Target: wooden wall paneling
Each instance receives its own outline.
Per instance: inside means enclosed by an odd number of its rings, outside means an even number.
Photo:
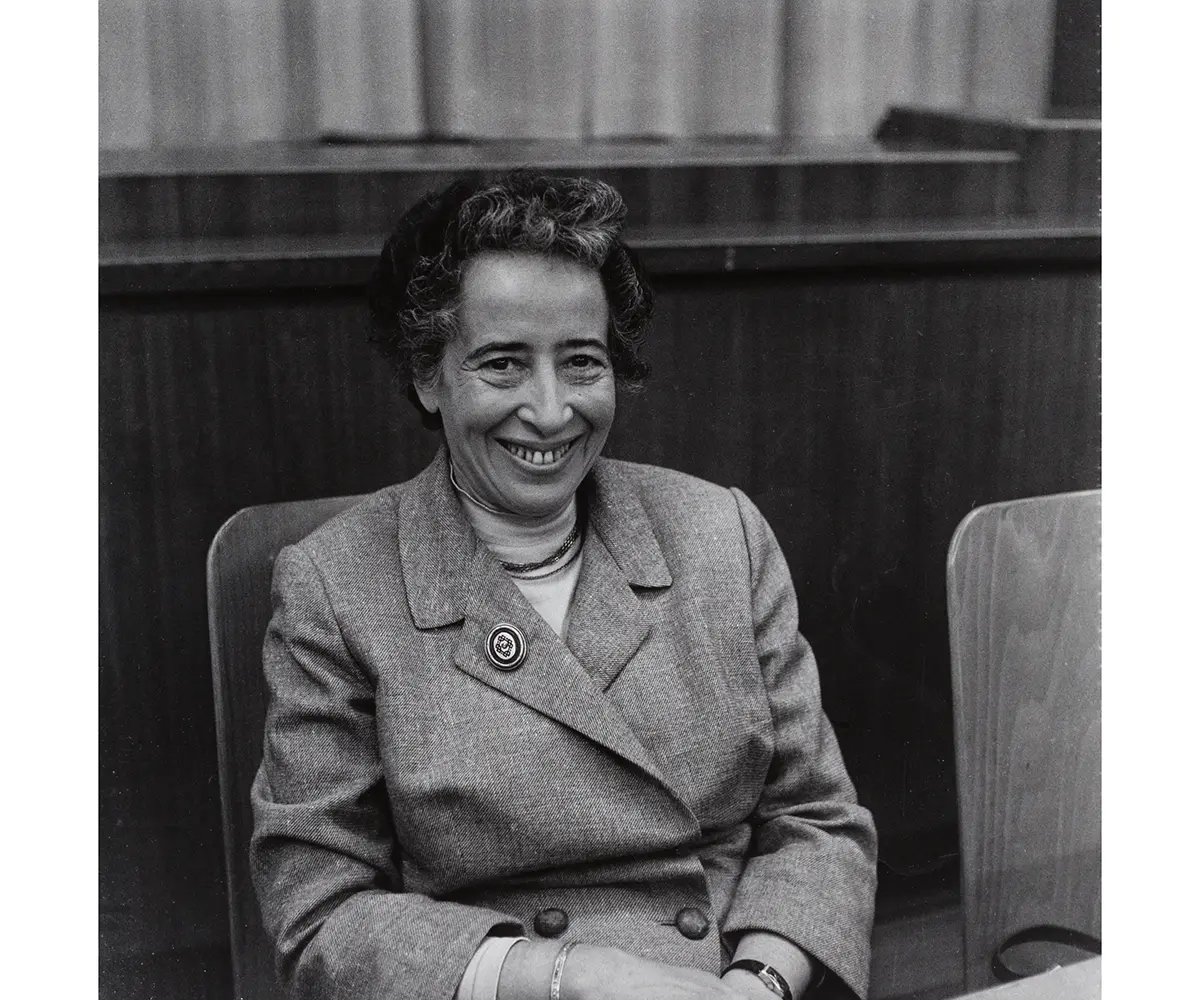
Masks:
[[[943,279],[931,291],[927,330],[959,330],[957,338],[926,354],[920,375],[928,403],[922,423],[922,448],[916,457],[921,531],[913,540],[918,557],[915,573],[928,589],[944,574],[945,554],[957,523],[974,507],[994,501],[1098,485],[1100,480],[1099,368],[1099,280],[1095,272],[1065,270],[1042,274],[1034,281],[1020,272],[988,279]],[[923,646],[936,651],[948,628],[944,601],[930,601],[922,620]],[[940,656],[929,661],[931,686],[946,696]],[[961,427],[951,440],[946,431],[949,426]]]
[[[1074,139],[1071,174],[1074,179],[1070,202],[1067,208],[1067,214],[1079,218],[1089,218],[1099,220],[1101,209],[1102,177],[1102,133],[1097,119],[1095,129],[1082,128],[1075,134]]]
[[[1028,143],[1020,174],[1020,203],[1023,214],[1050,218],[1067,217],[1099,219],[1101,183],[1101,128],[1098,120],[1048,120],[1033,123],[1028,130]]]
[[[922,668],[937,652],[921,629],[922,618],[938,603],[916,571],[920,552],[914,543],[923,523],[913,503],[919,444],[929,416],[946,425],[960,415],[951,412],[929,413],[925,406],[926,387],[916,378],[922,354],[932,346],[921,335],[928,294],[928,281],[903,279],[876,288],[874,296],[855,295],[840,334],[836,377],[839,419],[832,432],[839,443],[835,471],[835,545],[830,582],[836,666],[845,676],[842,708],[852,724],[845,736],[864,782],[863,793],[894,826],[883,860],[898,865],[896,840],[905,844],[923,829],[928,835],[945,829],[954,801],[938,759],[949,719]]]
[[[779,178],[788,172],[786,167],[758,164],[745,166],[705,165],[659,171],[645,177],[645,183],[634,182],[634,190],[644,192],[645,201],[635,204],[632,195],[627,196],[620,184],[643,171],[587,171],[612,182],[625,198],[630,210],[629,225],[658,226],[675,224],[728,223],[766,224],[778,218],[783,208],[778,202]]]
[[[906,148],[917,142],[943,148],[1010,149],[1018,156],[1018,166],[1008,175],[1012,183],[990,189],[1004,200],[1000,215],[1032,216],[1061,223],[1070,220],[1099,221],[1101,180],[1101,125],[1098,119],[1035,118],[1031,119],[994,119],[972,113],[930,111],[926,109],[892,108],[875,133],[886,148]],[[967,194],[961,184],[962,173],[958,171],[936,186],[940,190],[955,188],[952,203],[965,207]],[[925,170],[931,175],[936,168],[931,164]],[[978,193],[990,190],[981,186]]]
[[[98,234],[101,245],[107,242],[178,236],[184,234],[178,209],[179,204],[169,183],[165,183],[163,178],[150,176],[107,178],[101,175],[98,187]],[[156,201],[162,201],[161,207],[156,211],[153,207]]]
[[[477,175],[474,171],[453,172],[448,170],[401,174],[347,173],[337,175],[336,190],[337,231],[345,233],[386,233],[391,231],[407,209],[423,196],[443,189],[458,177]]]
[[[194,672],[198,659],[190,630],[172,628],[174,619],[194,613],[169,545],[177,533],[186,547],[186,529],[174,515],[172,497],[191,409],[182,413],[177,395],[161,382],[161,368],[141,344],[110,345],[101,349],[101,457],[100,582],[101,604],[100,685],[110,712],[101,729],[101,942],[107,951],[153,951],[221,942],[222,928],[210,919],[223,900],[223,888],[212,867],[214,850],[219,854],[218,815],[205,762],[187,749],[209,743],[204,712],[195,710],[205,688]],[[159,327],[169,344],[171,328]]]
[[[639,169],[584,171],[615,183],[630,205],[630,226],[730,223],[848,223],[887,219],[996,218],[1007,212],[1015,197],[1016,159],[985,156],[968,156],[946,163],[891,160],[868,162],[811,162],[792,164],[729,165],[658,170],[647,176]]]
[[[810,467],[826,467],[832,437],[806,433],[819,412],[832,413],[828,387],[820,376],[820,359],[829,348],[828,330],[834,316],[827,302],[813,303],[789,290],[787,277],[744,275],[715,282],[686,275],[659,279],[659,307],[647,351],[655,372],[649,389],[625,403],[612,439],[612,452],[641,460],[679,466],[705,478],[754,491],[763,506],[787,513],[773,523],[785,545],[801,530],[805,549],[826,545],[830,532],[810,526],[831,516],[829,479],[805,474]],[[824,587],[804,576],[804,591],[824,594]]]
[[[837,221],[858,222],[869,218],[874,180],[871,166],[864,164],[845,166],[834,164],[814,164],[807,167],[801,176],[800,219],[807,223],[825,224]]]
[[[1100,260],[1100,230],[1094,219],[1067,223],[1014,218],[997,222],[968,218],[921,223],[902,219],[875,223],[811,225],[748,222],[653,228],[631,227],[627,237],[655,274],[706,274],[835,269],[856,266],[904,267],[954,263],[972,267],[1006,265],[1028,261],[1086,263]],[[104,245],[100,250],[100,295],[250,291],[360,287],[367,282],[378,257],[384,234],[142,241]]]
[[[1099,482],[1098,271],[1027,262],[1009,267],[660,275],[658,320],[648,348],[657,377],[641,396],[624,396],[609,453],[669,465],[745,489],[772,523],[792,567],[801,603],[802,627],[817,648],[827,702],[864,801],[875,810],[890,863],[922,859],[954,835],[942,557],[955,521],[970,506],[999,496],[1091,487]],[[247,504],[367,491],[416,473],[436,446],[364,343],[363,306],[356,290],[338,292],[105,298],[101,310],[101,879],[104,945],[110,955],[213,946],[226,939],[204,608],[203,553],[227,515]]]
[[[422,195],[447,183],[461,173],[431,172],[362,173],[346,172],[170,175],[102,180],[100,188],[101,242],[171,237],[195,238],[382,232]]]
[[[224,518],[243,505],[286,498],[364,491],[414,473],[433,450],[433,441],[409,419],[387,376],[362,347],[362,315],[356,294],[334,302],[302,296],[269,308],[261,297],[236,300],[106,303],[101,318],[101,455],[104,472],[101,484],[101,687],[113,713],[102,731],[102,799],[111,803],[102,832],[102,900],[109,947],[132,953],[208,944],[226,938],[222,879],[212,864],[221,851],[212,765],[215,760],[206,643],[195,614],[203,605],[203,568],[195,562]]]
[[[921,164],[912,162],[888,164],[870,174],[873,183],[868,218],[873,220],[966,218],[987,219],[1001,218],[1010,213],[1015,199],[1016,171],[1011,166],[979,163],[955,163]]]
[[[997,217],[1009,211],[1014,197],[1016,156],[1008,152],[952,152],[794,158],[761,154],[741,162],[665,162],[661,166],[590,163],[548,169],[599,177],[616,185],[630,206],[629,224],[634,226],[721,223],[851,222],[877,218]],[[480,169],[398,167],[385,169],[322,169],[221,172],[172,172],[149,176],[107,176],[100,179],[100,238],[103,243],[159,238],[239,237],[383,232],[421,195],[444,186],[455,176],[478,176]]]
[[[734,315],[689,284],[687,304],[660,318],[656,337],[681,324],[669,343],[689,347],[655,363],[690,390],[651,420],[654,428],[692,426],[697,417],[682,411],[688,400],[715,392],[710,368],[722,360],[699,353],[715,340],[730,337],[730,357],[749,356],[776,389],[751,378],[752,414],[734,412],[729,402],[710,403],[704,451],[673,434],[661,449],[676,462],[697,462],[691,472],[774,492],[795,478],[808,491],[821,484],[805,511],[804,524],[835,517],[835,523],[816,532],[823,540],[789,534],[794,517],[771,518],[790,553],[803,552],[802,565],[826,568],[814,579],[796,580],[819,648],[831,651],[829,696],[841,723],[862,728],[842,735],[863,777],[864,795],[878,808],[888,834],[904,832],[903,815],[913,822],[908,833],[953,810],[953,784],[945,769],[951,722],[944,670],[945,623],[941,563],[956,519],[980,496],[1006,489],[1033,492],[1055,483],[1094,483],[1097,472],[1096,372],[1085,361],[1095,349],[1096,309],[1084,309],[1069,350],[1042,350],[1040,337],[1063,327],[1068,309],[1089,306],[1087,299],[1046,315],[1024,276],[968,282],[955,305],[954,282],[873,287],[873,299],[827,275],[821,279],[821,294],[804,307],[782,292],[761,318],[750,303],[768,298],[769,279],[741,278],[754,283]],[[797,461],[796,394],[818,406],[823,382],[840,393],[811,419],[825,440],[837,442],[845,467],[828,456]],[[790,366],[780,319],[823,352],[802,368]],[[786,453],[779,481],[761,474],[755,463],[777,439]],[[1072,419],[1038,410],[1046,396],[1072,400]],[[1054,432],[1054,442],[1036,441],[1029,427],[1077,427],[1081,437]],[[1068,274],[1061,287],[1046,279],[1053,301],[1085,279]],[[977,330],[988,346],[963,357],[961,343]],[[756,329],[772,331],[747,349],[733,333]],[[664,399],[660,383],[635,405],[642,408]],[[1010,378],[987,391],[997,372],[1010,372]],[[794,510],[798,498],[787,494],[779,505]],[[881,484],[890,499],[879,508]],[[903,747],[881,755],[880,747]]]
[[[1020,186],[1022,214],[1036,215],[1053,213],[1059,206],[1068,206],[1071,202],[1071,188],[1074,180],[1071,176],[1073,133],[1050,122],[1048,127],[1027,130],[1027,151],[1022,163]]]
[[[881,164],[809,164],[802,172],[798,222],[822,224],[851,221],[864,222],[902,219],[1001,218],[1010,211],[1015,198],[1016,164],[979,161],[948,164],[890,162]]]

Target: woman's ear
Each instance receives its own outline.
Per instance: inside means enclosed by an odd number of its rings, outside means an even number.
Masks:
[[[415,382],[413,384],[413,390],[424,409],[431,414],[437,413],[439,409],[439,404],[434,384],[423,386]]]

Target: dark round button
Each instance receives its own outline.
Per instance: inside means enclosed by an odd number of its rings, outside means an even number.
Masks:
[[[710,922],[703,912],[697,908],[688,906],[679,910],[675,919],[675,925],[682,935],[692,940],[700,940],[706,936],[710,927]]]
[[[518,669],[524,661],[527,653],[527,644],[523,633],[517,626],[503,622],[493,628],[485,641],[485,654],[495,668],[506,672]]]
[[[537,913],[534,919],[534,929],[540,936],[552,938],[562,935],[567,929],[569,925],[568,915],[560,908],[547,908]]]

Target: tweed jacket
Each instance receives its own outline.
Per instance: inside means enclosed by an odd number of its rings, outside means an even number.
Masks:
[[[858,804],[820,698],[813,652],[798,631],[796,598],[785,561],[768,524],[744,494],[665,469],[601,459],[584,484],[587,534],[565,641],[536,613],[470,527],[450,485],[445,450],[415,479],[372,495],[278,556],[273,583],[274,612],[263,650],[270,700],[262,763],[253,787],[252,867],[266,928],[276,943],[278,970],[294,997],[451,1000],[471,956],[488,933],[538,934],[537,914],[552,908],[567,914],[564,936],[718,973],[740,931],[768,929],[803,947],[860,997],[865,996],[875,885],[875,833],[870,814]],[[528,639],[527,657],[518,670],[500,671],[484,655],[485,636],[500,621],[516,625]],[[689,937],[676,915],[692,907]]]

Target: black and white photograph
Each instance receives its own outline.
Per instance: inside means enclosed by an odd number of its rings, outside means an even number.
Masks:
[[[103,0],[98,3],[98,327],[98,983],[101,1000],[1096,1000],[1101,992],[1101,264],[1101,3],[1089,0]]]

